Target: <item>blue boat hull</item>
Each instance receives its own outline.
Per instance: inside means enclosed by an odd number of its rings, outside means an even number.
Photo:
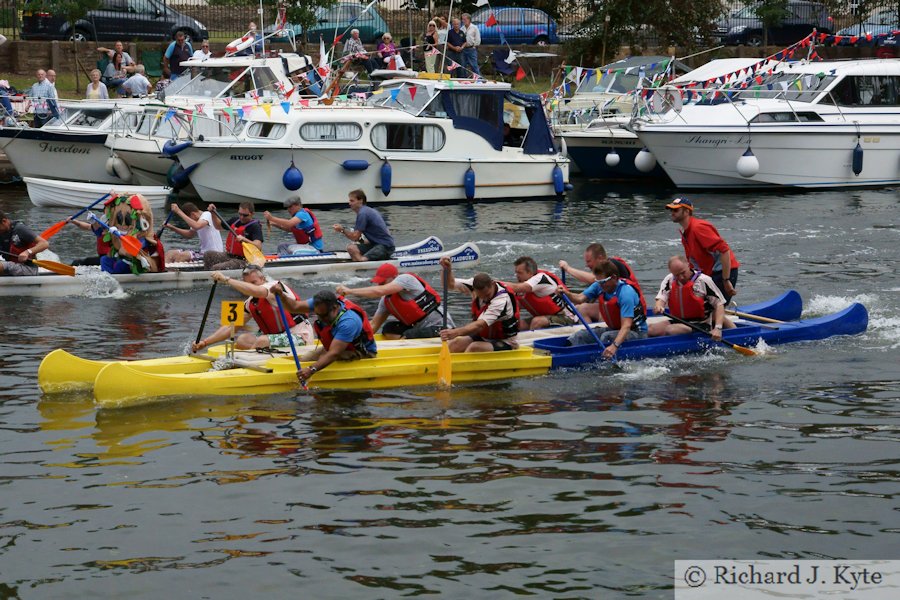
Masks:
[[[855,303],[840,312],[812,319],[790,321],[782,324],[741,324],[724,332],[723,339],[733,344],[753,347],[761,340],[768,345],[776,345],[794,342],[818,340],[838,335],[855,335],[865,331],[868,324],[868,312],[862,304]],[[709,336],[698,333],[665,336],[625,342],[619,349],[616,356],[618,360],[631,360],[666,357],[682,354],[702,352],[719,345],[711,340]],[[600,351],[596,344],[576,346],[567,346],[567,337],[557,337],[535,342],[535,348],[549,352],[552,357],[552,368],[575,367],[599,361]],[[779,311],[776,304],[770,303],[767,309],[770,315],[758,313],[746,306],[742,312],[751,312],[760,316],[768,316]],[[787,320],[783,317],[769,317]]]

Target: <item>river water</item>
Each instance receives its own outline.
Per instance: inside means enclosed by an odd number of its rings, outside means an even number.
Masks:
[[[428,388],[361,393],[319,392],[221,399],[204,396],[134,409],[97,411],[87,395],[42,396],[35,382],[40,358],[58,346],[90,358],[145,358],[179,353],[196,332],[209,288],[151,295],[93,292],[94,297],[2,299],[0,358],[0,598],[124,597],[139,598],[390,598],[420,596],[455,598],[672,598],[674,559],[897,558],[900,431],[900,198],[895,190],[741,195],[691,194],[700,216],[714,222],[742,261],[738,298],[745,305],[795,287],[805,297],[804,315],[826,314],[859,300],[870,309],[869,332],[859,336],[778,347],[750,359],[722,347],[705,355],[627,364],[623,370],[560,371],[541,378],[455,387],[447,400]],[[514,258],[526,253],[548,268],[562,257],[581,267],[582,247],[594,240],[631,261],[645,287],[653,290],[665,274],[666,260],[681,247],[665,206],[671,190],[608,186],[580,181],[568,200],[383,208],[400,244],[437,233],[447,246],[473,239],[485,256],[479,269],[511,278]],[[34,209],[21,186],[3,186],[0,206],[40,230],[67,215],[67,209]],[[66,229],[52,240],[63,261],[92,253],[91,236]],[[352,222],[351,210],[320,210],[321,223]],[[295,281],[307,295],[339,281]],[[466,301],[454,297],[453,314],[466,315]],[[341,243],[338,235],[325,233],[330,247]]]

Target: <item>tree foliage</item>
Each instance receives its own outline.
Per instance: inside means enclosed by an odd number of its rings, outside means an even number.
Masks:
[[[26,10],[31,10],[43,8],[49,10],[55,14],[65,17],[69,23],[74,23],[86,17],[89,11],[98,9],[101,4],[101,0],[30,0],[22,7]]]

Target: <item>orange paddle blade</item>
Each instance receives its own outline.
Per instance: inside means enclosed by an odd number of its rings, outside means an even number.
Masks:
[[[130,256],[136,256],[143,248],[141,242],[135,236],[119,234],[122,249]]]
[[[76,270],[73,266],[53,261],[43,260],[32,260],[36,265],[50,271],[62,275],[75,277]]]
[[[59,232],[68,222],[64,220],[56,223],[48,228],[39,235],[45,240],[49,240],[53,236]]]
[[[749,348],[734,344],[729,344],[734,350],[746,356],[756,356],[757,354],[755,351]]]
[[[442,341],[441,349],[438,360],[438,387],[442,389],[450,388],[452,383],[452,360],[449,346],[447,341]]]

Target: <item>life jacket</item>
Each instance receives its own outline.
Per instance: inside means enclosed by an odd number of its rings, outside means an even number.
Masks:
[[[624,278],[628,280],[635,289],[641,293],[641,288],[638,280],[630,265],[625,260],[620,257],[610,257],[607,259],[615,263],[621,272],[623,268],[627,274]],[[621,274],[620,272],[620,278],[623,278]]]
[[[615,330],[620,329],[622,323],[617,294],[607,301],[602,293],[598,299],[600,314],[608,328]],[[631,286],[638,293],[639,299],[639,307],[635,310],[640,314],[635,314],[633,318],[632,329],[638,331],[641,319],[646,316],[647,312],[646,302],[642,293],[639,288],[629,279],[620,278],[619,281]]]
[[[298,244],[309,244],[321,239],[322,239],[323,235],[318,221],[313,212],[306,208],[300,209],[308,213],[312,220],[312,225],[306,226],[303,230],[293,227],[291,231],[295,239]]]
[[[101,228],[93,231],[96,237],[96,251],[98,256],[108,256],[112,248],[111,241],[104,241],[105,231]]]
[[[363,327],[359,336],[348,345],[347,350],[352,351],[365,350],[367,345],[375,340],[374,333],[371,324],[365,311],[359,306],[353,302],[342,297],[338,297],[341,308],[337,316],[331,323],[326,324],[317,319],[314,324],[314,329],[318,337],[321,341],[326,351],[330,349],[330,346],[333,339],[333,328],[348,310],[351,310],[358,314],[362,320]]]
[[[388,295],[384,297],[385,306],[391,315],[407,326],[413,326],[439,307],[442,299],[431,286],[417,275],[410,273],[424,288],[423,292],[414,298],[408,300],[403,299],[400,292]]]
[[[254,297],[248,299],[245,303],[246,309],[256,322],[263,334],[272,334],[285,333],[285,329],[282,325],[282,321],[280,313],[277,308],[266,298],[258,298]],[[294,317],[286,311],[287,329],[293,328],[296,324]],[[296,295],[291,288],[285,286],[286,290],[296,299]]]
[[[238,241],[236,236],[243,236],[246,229],[249,225],[260,222],[255,219],[245,224],[238,226],[238,221],[232,227],[235,233],[229,233],[226,239],[225,249],[228,254],[235,256],[244,257],[244,252],[242,243]]]
[[[477,334],[485,339],[502,340],[512,337],[518,334],[519,328],[518,323],[520,316],[519,306],[514,293],[507,287],[499,282],[494,282],[496,285],[496,292],[491,300],[502,294],[508,294],[513,307],[513,315],[509,315],[498,320],[488,327],[484,328]],[[490,305],[490,301],[484,304],[484,306],[479,306],[479,301],[476,296],[472,301],[471,306],[471,313],[474,320],[478,320]]]
[[[566,308],[564,300],[562,299],[560,290],[566,290],[567,288],[563,282],[554,273],[539,269],[537,273],[544,274],[554,281],[558,287],[558,291],[543,297],[538,297],[533,291],[522,294],[518,294],[517,297],[523,307],[527,309],[532,316],[551,315],[557,314]]]
[[[155,245],[151,243],[149,252],[151,259],[156,261],[157,265],[157,272],[166,272],[165,255],[165,250],[161,240],[157,238],[155,241]]]
[[[699,297],[694,293],[693,288],[694,283],[701,273],[700,271],[695,271],[692,277],[687,283],[682,285],[673,277],[668,299],[668,305],[670,313],[680,318],[688,320],[703,320],[706,316],[706,303],[704,297]]]
[[[21,247],[14,244],[11,237],[10,241],[9,252],[12,254],[18,255],[27,250],[36,246],[37,242],[36,237],[33,242],[27,245]],[[11,223],[10,234],[12,237],[12,233],[17,226],[23,225],[23,221],[15,221]]]

